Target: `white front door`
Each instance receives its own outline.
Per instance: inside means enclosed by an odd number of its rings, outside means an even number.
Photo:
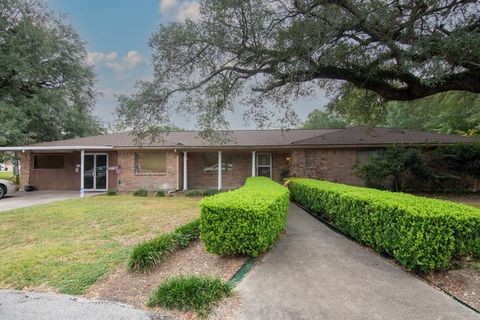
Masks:
[[[84,170],[83,174],[84,182],[84,187],[85,191],[106,191],[108,184],[108,154],[85,154],[84,159]]]
[[[257,160],[256,158],[257,170],[256,175],[258,176],[262,176],[270,178],[272,178],[272,154],[270,153],[257,153]]]

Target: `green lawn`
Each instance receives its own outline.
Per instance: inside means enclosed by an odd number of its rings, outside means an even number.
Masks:
[[[13,181],[15,180],[15,178],[12,171],[0,171],[0,179],[8,180]]]
[[[0,288],[50,288],[63,293],[80,294],[103,275],[125,261],[134,244],[142,240],[154,237],[159,233],[169,231],[180,225],[190,221],[199,216],[198,200],[181,197],[158,198],[154,197],[139,198],[125,195],[113,197],[101,196],[70,200],[8,211],[0,213]]]

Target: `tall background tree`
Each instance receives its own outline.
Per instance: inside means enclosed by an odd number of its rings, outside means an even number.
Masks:
[[[476,0],[368,0],[364,1],[354,0],[202,0],[199,20],[163,25],[151,36],[150,43],[153,53],[154,81],[140,82],[134,95],[120,97],[118,111],[120,120],[141,134],[148,126],[168,123],[170,114],[180,111],[198,114],[198,124],[206,130],[227,128],[228,124],[223,115],[242,100],[249,108],[246,114],[260,122],[269,119],[261,114],[268,101],[281,109],[280,125],[288,124],[296,119],[288,103],[297,97],[315,94],[317,88],[332,84],[332,80],[341,80],[374,92],[388,100],[408,101],[452,90],[480,92],[480,3]]]
[[[394,127],[432,131],[452,134],[475,135],[480,134],[480,94],[457,91],[444,92],[413,101],[386,101],[377,94],[348,85],[344,85],[333,99],[327,104],[322,112],[327,117],[334,118],[349,125],[362,125]],[[304,127],[312,127],[313,112],[305,122]],[[317,128],[322,126],[317,124]]]
[[[103,131],[100,121],[92,115],[95,98],[94,80],[95,76],[91,66],[86,63],[86,54],[85,45],[75,30],[47,8],[46,4],[33,0],[0,0],[0,146],[17,145],[97,134]]]

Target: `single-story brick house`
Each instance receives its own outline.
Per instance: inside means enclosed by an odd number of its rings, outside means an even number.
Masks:
[[[0,151],[20,151],[22,168],[20,178],[21,187],[31,185],[38,190],[74,190],[87,191],[102,191],[113,188],[123,191],[130,191],[140,188],[151,190],[183,190],[201,188],[215,188],[222,189],[240,187],[248,176],[266,176],[278,181],[287,175],[319,178],[361,186],[364,182],[351,171],[356,161],[365,161],[373,151],[395,144],[432,146],[460,142],[473,142],[468,137],[402,129],[352,127],[344,129],[244,130],[233,130],[227,143],[219,144],[211,143],[199,137],[199,132],[193,131],[171,132],[159,141],[151,143],[146,142],[139,146],[128,132],[116,133],[16,147],[0,148]]]

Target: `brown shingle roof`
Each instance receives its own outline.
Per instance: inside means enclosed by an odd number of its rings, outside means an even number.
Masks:
[[[357,127],[352,127],[330,133],[309,138],[297,141],[292,144],[297,145],[375,145],[398,144],[435,144],[439,143],[444,144],[459,142],[474,142],[473,138],[469,137],[414,130],[395,128],[371,128],[359,126]]]
[[[245,147],[304,146],[322,145],[324,146],[359,145],[415,144],[433,144],[440,143],[473,142],[472,138],[462,136],[404,129],[384,128],[353,127],[344,129],[302,129],[280,130],[235,130],[231,131],[230,141],[223,144],[224,147]],[[43,146],[47,147],[86,146],[111,146],[118,148],[137,147],[134,137],[128,131],[103,135],[43,143],[31,145],[37,147]],[[189,147],[216,147],[220,144],[211,143],[199,137],[199,131],[179,131],[168,133],[162,140],[154,142],[144,141],[142,146],[149,147],[170,147],[174,148]]]
[[[334,132],[343,129],[293,129],[291,130],[235,130],[231,131],[230,141],[226,142],[223,146],[234,146],[238,147],[245,146],[283,146],[290,145],[296,141],[301,140]],[[128,132],[122,132],[103,135],[36,144],[33,146],[100,146],[127,147],[132,147],[136,146],[134,137]],[[147,141],[142,142],[143,146],[154,147],[209,147],[218,146],[218,144],[213,144],[199,137],[199,131],[178,131],[168,133],[162,140],[151,143]]]

